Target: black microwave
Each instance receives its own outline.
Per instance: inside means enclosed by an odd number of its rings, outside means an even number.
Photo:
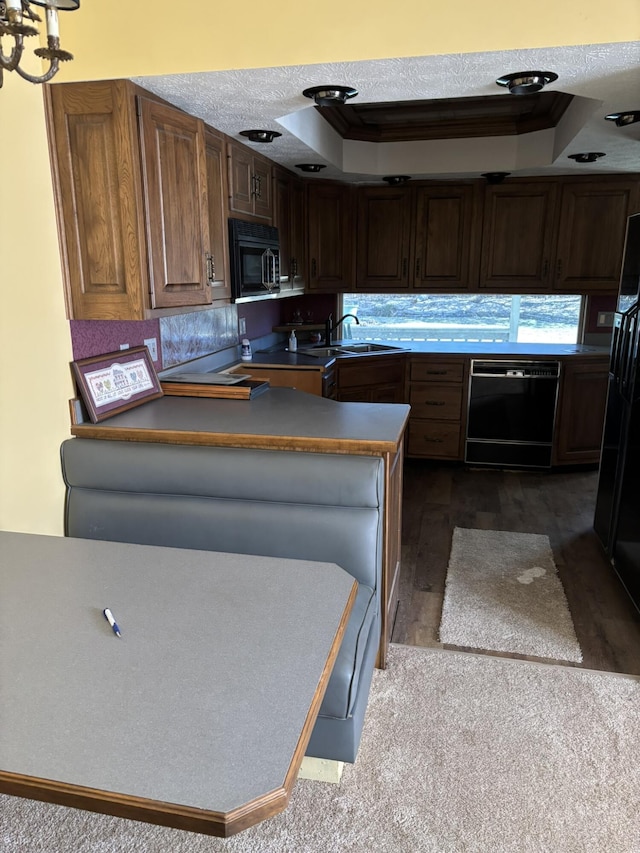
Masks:
[[[235,301],[270,294],[277,294],[280,290],[280,254],[278,228],[237,219],[229,219],[230,255],[232,296]]]

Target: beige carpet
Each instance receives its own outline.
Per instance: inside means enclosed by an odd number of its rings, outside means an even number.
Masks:
[[[561,666],[442,650],[391,646],[389,669],[375,674],[360,753],[355,765],[346,767],[340,786],[306,781],[297,783],[289,809],[280,815],[227,841],[5,796],[0,797],[0,847],[4,853],[206,853],[458,853],[638,853],[640,849],[638,735],[640,731],[640,679]]]
[[[445,644],[574,662],[582,662],[582,653],[578,642],[562,585],[557,573],[548,537],[544,535],[473,529],[454,528],[440,628],[440,641]]]

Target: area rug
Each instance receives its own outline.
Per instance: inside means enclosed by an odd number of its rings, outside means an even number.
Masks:
[[[562,585],[557,573],[548,537],[544,535],[473,529],[454,528],[440,628],[440,641],[444,644],[581,663],[582,655]]]
[[[391,645],[388,670],[375,672],[360,751],[355,764],[346,766],[340,785],[299,780],[289,806],[283,813],[228,840],[224,840],[0,795],[0,848],[6,853],[310,853],[572,853],[639,853],[640,825],[636,814],[640,795],[640,763],[637,758],[637,739],[640,728],[640,678],[595,672],[578,668],[453,651]]]

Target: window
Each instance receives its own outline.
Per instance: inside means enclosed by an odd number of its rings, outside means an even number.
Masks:
[[[343,313],[356,314],[361,324],[357,328],[352,324],[349,329],[345,320],[345,338],[350,334],[362,340],[373,340],[483,342],[576,343],[579,335],[582,297],[566,295],[512,295],[470,294],[460,295],[344,293],[342,299]]]

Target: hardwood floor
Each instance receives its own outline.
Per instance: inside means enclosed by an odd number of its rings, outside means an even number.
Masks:
[[[584,659],[581,667],[640,675],[640,617],[603,553],[592,528],[597,482],[596,471],[546,472],[516,472],[488,469],[469,469],[416,460],[406,460],[404,475],[402,569],[400,583],[400,600],[392,637],[394,642],[424,646],[439,646],[438,633],[452,533],[455,526],[545,534],[549,536],[559,574],[562,580]]]

